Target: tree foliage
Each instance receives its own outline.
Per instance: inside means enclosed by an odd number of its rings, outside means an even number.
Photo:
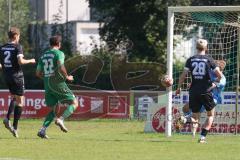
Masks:
[[[30,10],[28,1],[24,0],[11,0],[11,26],[15,26],[21,29],[21,43],[24,47],[24,49],[27,53],[29,47],[28,46],[28,35],[27,31],[28,29],[28,25],[30,22]],[[6,42],[7,40],[7,33],[9,25],[9,10],[8,1],[4,0],[0,0],[0,9],[1,7],[0,14],[0,42],[1,44]]]
[[[176,0],[177,1],[157,0],[130,0],[123,0],[119,1],[115,0],[89,0],[90,6],[96,9],[102,16],[97,20],[104,23],[104,27],[100,29],[100,33],[102,37],[105,41],[113,41],[119,43],[122,41],[132,41],[133,47],[131,51],[129,51],[131,58],[152,61],[164,62],[165,58],[166,48],[167,26],[167,7],[170,5],[189,5],[189,1],[180,2]]]
[[[182,1],[174,0],[121,0],[89,0],[90,4],[90,7],[97,11],[96,14],[100,14],[102,16],[96,16],[98,21],[104,23],[103,27],[100,30],[101,37],[106,41],[113,41],[117,43],[124,41],[129,40],[133,42],[133,47],[131,51],[129,51],[131,58],[138,59],[145,59],[150,61],[165,62],[166,55],[167,41],[166,43],[167,35],[167,7],[170,6],[202,5],[236,5],[240,4],[239,0],[215,0],[211,1],[193,0],[186,0]]]

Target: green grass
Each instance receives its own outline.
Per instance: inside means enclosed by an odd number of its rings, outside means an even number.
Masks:
[[[144,122],[120,120],[101,120],[79,121],[67,121],[66,124],[70,131],[69,133],[62,133],[54,124],[48,129],[48,134],[51,139],[47,140],[41,139],[36,136],[38,130],[42,123],[42,120],[22,120],[20,123],[20,128],[19,132],[20,138],[16,140],[1,124],[0,133],[0,160],[6,159],[25,160],[240,160],[240,155],[239,151],[240,147],[240,136],[232,136],[208,135],[208,144],[197,144],[197,136],[194,140],[190,135],[180,135],[176,134],[171,137],[167,138],[162,134],[143,134]]]

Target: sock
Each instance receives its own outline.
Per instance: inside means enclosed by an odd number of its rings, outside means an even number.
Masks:
[[[67,109],[66,109],[61,117],[63,119],[67,118],[73,113],[75,109],[74,105],[69,105]]]
[[[208,132],[209,131],[204,128],[202,128],[201,134],[201,138],[204,137],[205,138]]]
[[[48,127],[42,126],[40,130],[38,131],[43,132],[45,132],[47,128]]]
[[[201,139],[205,139],[206,137],[201,135],[200,138]]]
[[[8,112],[6,116],[7,119],[10,120],[11,113],[13,112],[15,104],[15,98],[13,98],[10,103],[8,110]]]
[[[16,105],[14,111],[14,117],[13,126],[15,130],[17,130],[18,124],[18,122],[21,116],[22,111],[22,107]]]
[[[195,138],[196,131],[197,133],[198,123],[193,123],[192,126],[192,134]]]
[[[47,128],[51,123],[54,119],[55,118],[55,114],[54,111],[50,111],[52,112],[49,112],[45,119],[44,124],[43,122],[43,127]]]
[[[186,123],[192,123],[192,119],[191,116],[184,117],[186,118]]]

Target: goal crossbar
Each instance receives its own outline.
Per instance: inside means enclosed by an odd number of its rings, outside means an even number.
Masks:
[[[177,7],[168,7],[168,12],[217,12],[234,11],[240,11],[240,6],[179,6]]]

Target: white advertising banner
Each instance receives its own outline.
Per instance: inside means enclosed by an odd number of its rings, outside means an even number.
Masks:
[[[234,133],[236,128],[238,133],[240,133],[240,108],[239,106],[236,113],[236,93],[234,92],[223,92],[222,95],[222,103],[217,105],[215,108],[215,115],[214,122],[211,129],[210,130],[211,133]],[[152,103],[149,107],[147,113],[147,119],[144,131],[147,132],[165,132],[166,106],[166,101],[159,99],[158,103]],[[176,117],[177,118],[181,113],[182,115],[182,106],[188,102],[188,92],[184,92],[179,96],[174,96],[173,94],[173,125],[172,127],[174,131]],[[191,126],[187,123],[180,131],[180,132],[185,133],[191,132]],[[198,131],[200,130],[201,126],[204,122],[206,117],[206,112],[202,112],[204,113],[201,113],[200,124]],[[237,125],[235,125],[236,117],[237,116],[238,121]],[[238,104],[240,104],[240,94],[239,96],[239,100]]]

